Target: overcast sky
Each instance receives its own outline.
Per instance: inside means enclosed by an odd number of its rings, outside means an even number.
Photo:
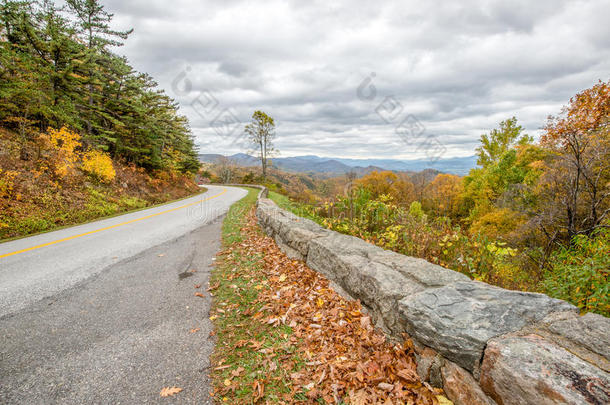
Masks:
[[[262,109],[277,120],[277,146],[283,156],[314,154],[339,157],[377,157],[409,159],[426,157],[425,144],[411,139],[433,139],[444,157],[472,155],[480,134],[496,126],[499,121],[515,115],[530,134],[537,135],[549,114],[556,114],[574,93],[610,78],[610,0],[576,1],[404,1],[272,1],[104,0],[107,10],[115,14],[114,28],[134,28],[133,34],[119,53],[126,55],[136,69],[150,73],[168,93],[180,103],[182,113],[188,116],[202,153],[230,153],[246,151],[239,138],[254,109]],[[406,118],[409,125],[397,134],[396,127]]]

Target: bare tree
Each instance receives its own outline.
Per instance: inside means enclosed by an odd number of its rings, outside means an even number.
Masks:
[[[231,183],[235,175],[236,165],[234,161],[227,157],[223,156],[218,159],[216,165],[216,172],[222,183]]]
[[[246,125],[244,131],[255,148],[261,162],[263,178],[266,178],[266,174],[268,165],[268,158],[278,151],[274,150],[273,141],[275,137],[275,124],[274,119],[263,112],[257,109],[253,114],[251,123]]]
[[[610,145],[607,132],[607,124],[599,130],[585,135],[570,131],[563,139],[563,150],[555,156],[549,168],[541,180],[542,211],[539,220],[543,231],[549,239],[564,238],[571,242],[574,236],[581,234],[589,235],[599,227],[606,226],[605,222],[610,216]]]

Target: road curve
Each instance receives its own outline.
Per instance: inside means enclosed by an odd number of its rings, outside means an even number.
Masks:
[[[178,202],[35,236],[0,244],[0,403],[146,403],[159,401],[159,391],[165,386],[179,386],[185,390],[176,396],[179,403],[204,403],[208,401],[206,375],[212,343],[208,336],[211,326],[208,319],[209,295],[201,298],[194,296],[194,284],[206,284],[213,258],[220,245],[221,218],[231,204],[245,196],[246,190],[230,187],[209,186],[207,192]]]
[[[168,204],[115,217],[0,244],[0,317],[25,307],[42,298],[50,296],[75,284],[122,260],[133,256],[144,250],[183,235],[195,229],[225,213],[230,205],[245,195],[244,189],[228,187],[209,186],[206,193]]]

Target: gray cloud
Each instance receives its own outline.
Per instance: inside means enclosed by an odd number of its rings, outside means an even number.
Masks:
[[[610,79],[610,26],[606,21],[610,8],[608,0],[574,1],[512,1],[419,2],[411,1],[377,2],[276,1],[256,3],[243,0],[211,1],[107,0],[106,8],[115,14],[116,28],[134,27],[135,32],[119,52],[125,54],[137,69],[151,73],[165,90],[180,103],[183,114],[188,116],[202,152],[230,153],[244,151],[231,136],[219,135],[210,123],[222,110],[229,108],[243,126],[255,109],[262,109],[278,120],[277,145],[284,155],[318,154],[323,156],[421,158],[424,153],[404,144],[389,125],[374,110],[390,94],[403,105],[403,115],[414,114],[425,127],[426,134],[436,136],[447,147],[446,157],[472,155],[480,134],[496,126],[499,121],[515,115],[531,135],[538,135],[548,114],[556,114],[572,95],[600,80]],[[357,98],[356,89],[373,72],[377,97],[369,101]],[[212,95],[218,105],[209,113],[192,107],[194,98]],[[172,82],[183,72],[193,89],[189,94],[172,91]]]

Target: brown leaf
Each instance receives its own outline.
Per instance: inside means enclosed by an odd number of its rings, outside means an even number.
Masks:
[[[255,402],[255,403],[263,397],[264,393],[264,384],[261,382],[257,380],[253,383],[253,402]]]
[[[195,333],[199,331],[201,329],[199,328],[194,328],[190,330],[190,333]]]
[[[231,370],[231,374],[235,377],[236,377],[243,373],[246,370],[241,366],[236,369],[232,371]]]
[[[419,381],[419,376],[414,369],[402,369],[397,372],[397,376],[403,379],[408,382]]]
[[[173,386],[175,387],[165,387],[161,390],[160,395],[162,397],[167,397],[172,396],[182,391],[182,388],[177,387]]]
[[[202,293],[198,292],[195,292],[194,295],[202,298],[206,298],[205,297]]]

